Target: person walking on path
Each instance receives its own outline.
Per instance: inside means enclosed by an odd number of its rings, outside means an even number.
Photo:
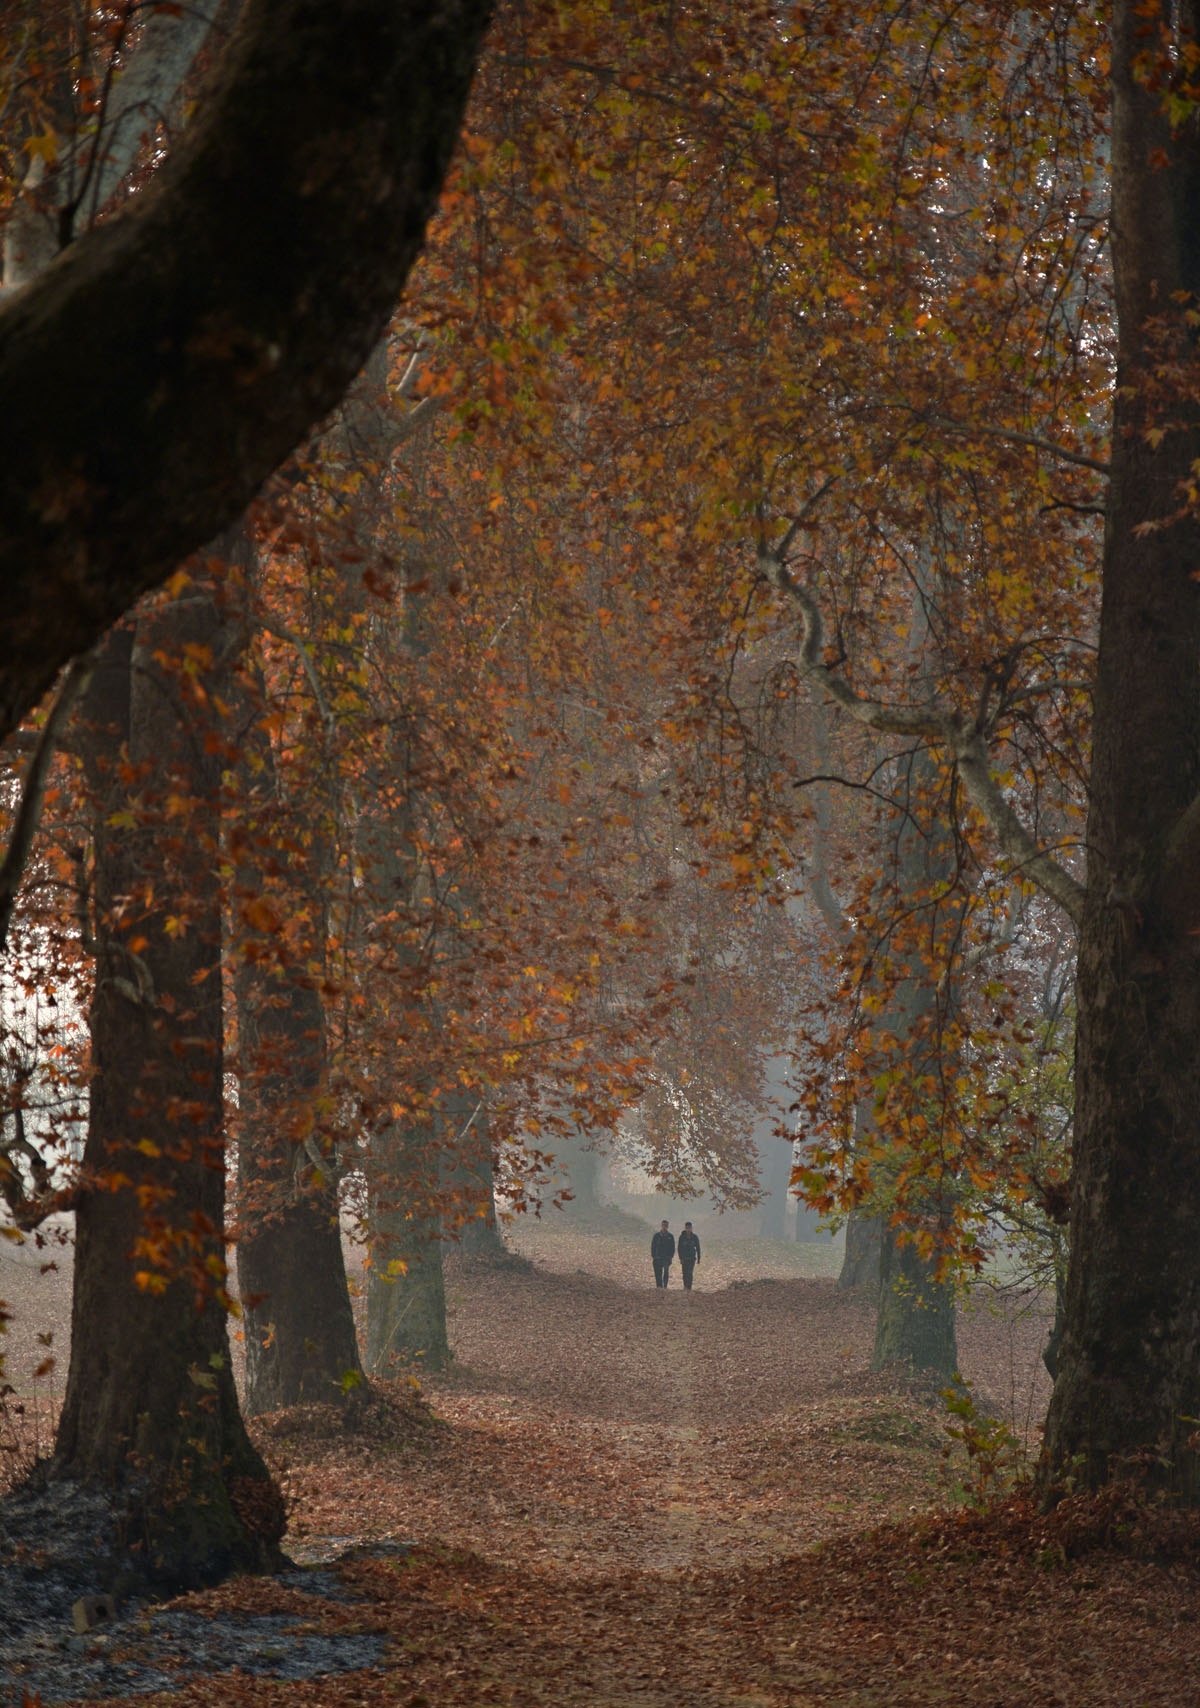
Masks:
[[[684,1289],[688,1291],[692,1290],[693,1272],[700,1260],[701,1252],[700,1242],[689,1221],[685,1225],[678,1242],[678,1255],[681,1263]]]
[[[651,1244],[651,1254],[657,1288],[664,1289],[668,1286],[668,1275],[676,1250],[676,1243],[674,1237],[669,1231],[669,1223],[663,1219],[660,1229],[653,1236]]]

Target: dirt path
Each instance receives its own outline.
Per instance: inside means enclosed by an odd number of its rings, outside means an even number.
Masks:
[[[459,1268],[450,1272],[449,1299],[457,1365],[425,1385],[440,1422],[411,1441],[277,1439],[291,1462],[297,1546],[319,1549],[323,1536],[439,1540],[498,1561],[561,1566],[588,1576],[646,1567],[660,1572],[761,1563],[886,1518],[925,1508],[940,1493],[940,1420],[927,1404],[868,1372],[873,1318],[867,1301],[837,1294],[829,1279],[745,1282],[713,1292],[628,1288],[606,1275],[544,1266],[532,1272]],[[1039,1329],[1030,1328],[1026,1358],[1036,1360]]]
[[[1197,1700],[1200,1653],[1193,1568],[1106,1555],[1074,1565],[1053,1535],[977,1532],[964,1509],[914,1532],[914,1517],[949,1498],[940,1413],[869,1369],[872,1312],[865,1300],[837,1295],[829,1278],[751,1279],[705,1292],[655,1294],[634,1251],[540,1237],[536,1271],[452,1269],[450,1291],[457,1369],[427,1385],[439,1419],[367,1440],[273,1436],[291,1455],[297,1547],[319,1558],[328,1535],[417,1539],[419,1548],[404,1561],[360,1559],[341,1568],[393,1642],[384,1676],[289,1687],[280,1703],[395,1701],[413,1708],[677,1708],[919,1708],[1180,1708]],[[1017,1311],[1013,1320],[979,1309],[962,1324],[963,1365],[993,1397],[1028,1415],[1046,1392],[1037,1362],[1045,1324]],[[222,1688],[176,1701],[235,1705],[242,1699]],[[898,1532],[873,1528],[891,1517],[903,1522]]]
[[[1182,1708],[1200,1700],[1196,1547],[1136,1548],[1138,1521],[1102,1513],[1073,1538],[1029,1510],[982,1524],[959,1504],[944,1519],[920,1518],[954,1495],[940,1413],[924,1397],[869,1371],[873,1319],[868,1301],[835,1293],[829,1253],[779,1253],[781,1276],[763,1276],[770,1250],[707,1250],[696,1293],[653,1290],[641,1242],[534,1228],[521,1236],[537,1267],[451,1265],[448,1291],[456,1365],[418,1390],[398,1383],[351,1434],[326,1407],[285,1414],[256,1426],[264,1447],[285,1470],[293,1514],[288,1549],[313,1564],[338,1556],[337,1581],[312,1575],[311,1594],[272,1580],[237,1580],[186,1601],[187,1611],[226,1631],[251,1615],[274,1622],[281,1642],[375,1634],[384,1645],[378,1665],[358,1671],[274,1682],[227,1670],[157,1696],[110,1699],[184,1708],[379,1708],[678,1708]],[[1038,1358],[1046,1323],[1008,1300],[1008,1313],[977,1307],[960,1324],[961,1365],[987,1401],[1019,1427],[1037,1417],[1046,1392]]]

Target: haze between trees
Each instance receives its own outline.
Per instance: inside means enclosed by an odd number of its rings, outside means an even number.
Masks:
[[[871,9],[733,7],[719,33],[709,12],[530,11],[501,19],[521,49],[488,60],[393,391],[410,430],[443,411],[436,451],[397,472],[356,449],[352,407],[246,525],[287,574],[263,593],[252,556],[227,542],[104,644],[133,662],[118,707],[93,675],[86,802],[93,853],[49,847],[50,884],[75,883],[67,978],[93,979],[91,1129],[80,1211],[76,1359],[57,1471],[108,1477],[130,1452],[176,1473],[182,1395],[196,1483],[159,1546],[167,1581],[270,1561],[282,1519],[242,1429],[222,1348],[222,909],[272,965],[268,1007],[312,987],[330,1006],[370,1008],[363,969],[405,986],[403,1037],[452,1056],[462,1094],[489,1104],[495,1155],[536,1181],[556,1127],[614,1124],[642,1092],[643,1131],[664,1171],[693,1155],[670,1111],[713,1109],[714,986],[807,935],[850,1019],[800,1034],[815,1199],[907,1217],[923,1260],[975,1257],[991,1190],[1061,1213],[1066,1185],[1021,1145],[1019,977],[980,979],[978,1021],[954,981],[995,951],[1006,906],[1033,884],[1079,931],[1071,1256],[1045,1474],[1103,1485],[1132,1464],[1190,1503],[1200,1405],[1195,907],[1200,757],[1192,352],[1198,133],[1193,9],[915,7],[900,29]],[[121,215],[83,234],[0,309],[0,387],[20,427],[0,501],[12,593],[1,715],[11,728],[70,657],[237,514],[375,348],[437,192],[464,101],[483,9],[251,4],[189,134]],[[832,840],[788,800],[826,702],[839,713],[836,765],[885,776],[886,809],[913,817],[915,797],[892,788],[908,745],[934,755],[920,810],[956,850],[950,901],[929,874],[917,898],[884,858],[846,869],[856,941],[820,937]],[[219,674],[252,630],[272,705],[262,715],[307,786],[328,766],[339,788],[282,833],[304,847],[341,835],[344,914],[326,919],[283,861],[276,894],[221,893],[222,830],[248,833],[257,812]],[[389,1042],[378,1028],[339,1058],[325,1107],[279,1113],[299,1192],[327,1188],[349,1106],[359,1135],[393,1134],[420,1154],[403,1183],[411,1220],[438,1199],[449,1077],[385,1078]],[[604,949],[530,963],[537,1018],[515,1014],[517,974],[481,999],[463,970],[495,867],[484,856],[522,789],[560,760],[575,741],[544,820],[505,850],[538,904],[498,922],[474,966],[538,930],[569,936],[572,881],[608,831],[612,869],[591,891]],[[404,706],[364,692],[404,663],[419,682],[433,614],[457,613],[457,699]],[[642,701],[611,712],[637,763],[624,772],[569,690],[621,675],[604,646],[638,640]],[[926,932],[927,1009],[881,1065],[882,1013],[914,968],[900,916],[945,919],[962,909],[962,930]],[[512,616],[471,601],[521,562],[520,664],[538,689],[514,711],[520,670],[469,696]],[[18,1217],[53,1206],[14,1067],[5,1176]],[[163,1359],[145,1330],[120,1349],[105,1326],[131,1245],[141,1265],[137,1315],[161,1292],[175,1312]],[[394,504],[404,483],[428,503],[483,486],[487,506],[440,555]],[[668,890],[687,898],[690,955],[646,985],[636,951]],[[546,1039],[605,1037],[583,1068],[524,1066],[521,1027]],[[391,509],[377,564],[342,516],[362,478]],[[494,763],[484,792],[458,791],[465,728]],[[64,215],[65,197],[9,170],[13,196]],[[559,730],[544,730],[532,708],[555,671]],[[335,733],[353,723],[368,742],[340,772]],[[810,908],[789,914],[786,876],[804,863]],[[45,143],[24,108],[13,159]],[[1101,238],[1111,165],[1113,292]],[[727,888],[742,940],[707,910]],[[915,596],[928,627],[917,658],[907,630]],[[802,739],[767,745],[786,705]],[[579,517],[604,500],[604,533],[583,536]],[[363,863],[382,822],[387,860]],[[1097,444],[1115,396],[1111,454]],[[542,861],[553,823],[563,864]],[[418,710],[440,745],[415,739]]]

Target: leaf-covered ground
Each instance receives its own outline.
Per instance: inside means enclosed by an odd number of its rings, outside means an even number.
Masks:
[[[655,1293],[636,1242],[533,1228],[521,1239],[536,1268],[451,1265],[449,1284],[457,1365],[416,1392],[400,1385],[349,1434],[322,1408],[263,1421],[262,1444],[288,1467],[294,1555],[318,1563],[359,1542],[416,1541],[412,1554],[359,1547],[337,1569],[354,1602],[337,1604],[268,1583],[235,1583],[187,1601],[194,1610],[292,1613],[304,1627],[379,1630],[390,1640],[384,1666],[364,1672],[278,1684],[227,1674],[155,1699],[186,1704],[379,1704],[594,1708],[837,1704],[839,1708],[1186,1706],[1200,1701],[1196,1532],[1117,1503],[1069,1503],[1047,1519],[1016,1498],[984,1519],[953,1499],[962,1464],[942,1460],[944,1413],[925,1395],[868,1372],[872,1317],[866,1301],[837,1294],[828,1275],[764,1280],[761,1267],[802,1268],[801,1259],[744,1246],[706,1256],[695,1293]],[[1045,1404],[1037,1358],[1046,1322],[1011,1298],[967,1313],[960,1332],[961,1364],[978,1391],[1019,1428]]]

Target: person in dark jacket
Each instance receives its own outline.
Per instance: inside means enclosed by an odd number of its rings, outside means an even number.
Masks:
[[[653,1236],[651,1244],[651,1253],[654,1270],[656,1287],[662,1289],[667,1288],[669,1271],[675,1254],[676,1244],[674,1237],[669,1231],[669,1223],[663,1219],[660,1229]]]
[[[681,1262],[684,1290],[691,1291],[694,1268],[699,1263],[701,1253],[700,1242],[689,1221],[685,1225],[678,1242],[678,1255]]]

